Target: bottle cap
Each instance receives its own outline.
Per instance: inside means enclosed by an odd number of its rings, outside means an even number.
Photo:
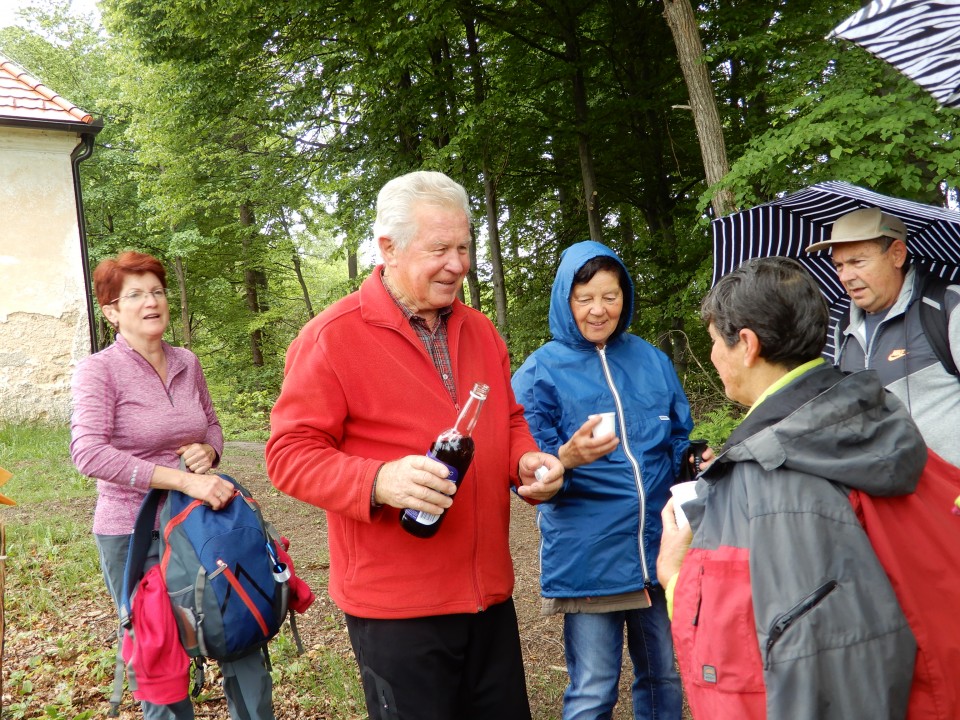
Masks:
[[[534,471],[535,481],[543,481],[546,476],[549,472],[549,470],[544,464]]]

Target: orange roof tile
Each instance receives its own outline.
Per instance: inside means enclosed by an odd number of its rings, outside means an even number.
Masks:
[[[0,118],[12,118],[20,120],[35,120],[65,122],[79,122],[90,124],[94,121],[92,116],[74,105],[31,76],[0,53]]]

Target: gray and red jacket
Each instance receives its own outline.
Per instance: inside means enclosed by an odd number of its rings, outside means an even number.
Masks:
[[[889,581],[847,498],[850,486],[878,496],[906,494],[914,489],[928,454],[919,432],[900,402],[884,390],[871,370],[845,376],[827,364],[814,368],[762,401],[735,431],[712,466],[700,477],[697,499],[683,505],[694,531],[693,545],[683,565],[674,596],[673,632],[682,678],[696,720],[749,720],[756,718],[803,720],[891,719],[905,717],[917,646]]]

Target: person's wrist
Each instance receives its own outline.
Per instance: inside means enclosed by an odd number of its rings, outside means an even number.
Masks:
[[[378,469],[373,481],[371,492],[370,500],[372,508],[378,508],[382,507],[382,503],[378,503],[376,497],[377,485],[379,477],[380,472],[383,466],[381,465]]]

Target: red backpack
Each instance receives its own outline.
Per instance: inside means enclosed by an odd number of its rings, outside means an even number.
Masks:
[[[890,580],[917,643],[917,654],[907,716],[908,720],[955,720],[960,717],[960,683],[957,679],[960,668],[960,571],[956,559],[960,551],[960,517],[951,511],[960,492],[960,468],[950,464],[932,451],[928,451],[928,460],[914,493],[893,497],[873,497],[856,490],[851,491],[850,500]]]

